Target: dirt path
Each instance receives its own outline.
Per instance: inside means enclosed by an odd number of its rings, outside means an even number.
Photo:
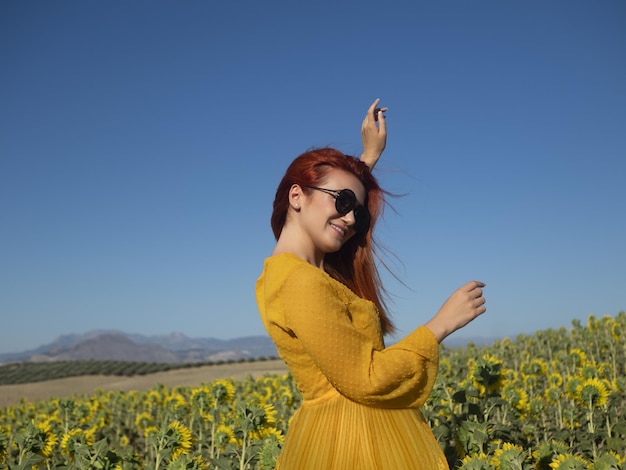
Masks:
[[[264,361],[207,366],[161,372],[143,376],[126,377],[116,376],[86,376],[66,378],[34,383],[14,385],[0,385],[0,408],[19,403],[22,398],[28,401],[45,400],[57,397],[68,397],[73,395],[92,394],[96,389],[129,391],[134,390],[145,391],[160,383],[168,387],[183,386],[197,386],[204,382],[210,382],[217,379],[224,378],[244,379],[250,375],[257,377],[266,374],[283,374],[287,372],[285,364],[280,360]]]

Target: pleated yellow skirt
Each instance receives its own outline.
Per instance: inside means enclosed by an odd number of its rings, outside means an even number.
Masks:
[[[305,402],[292,418],[283,449],[275,469],[288,470],[427,470],[448,470],[446,459],[429,426],[419,409],[389,409],[368,407],[351,401],[338,394],[333,396]]]

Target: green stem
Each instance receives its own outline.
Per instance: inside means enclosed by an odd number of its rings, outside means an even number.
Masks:
[[[593,408],[592,399],[589,400],[588,420],[588,428],[590,433],[593,434],[595,430],[593,422]]]
[[[213,458],[215,457],[216,448],[215,437],[215,430],[216,428],[215,423],[215,419],[213,419],[211,429],[211,440],[210,457]]]
[[[245,460],[247,435],[245,432],[243,437],[242,444],[242,450],[240,458],[240,470],[245,470]]]
[[[612,428],[609,417],[609,413],[606,413],[606,420],[607,434],[609,438],[612,437]]]
[[[216,448],[215,437],[217,417],[217,412],[218,404],[217,399],[213,405],[213,409],[211,414],[212,418],[211,425],[211,439],[210,458],[214,458],[216,454]]]

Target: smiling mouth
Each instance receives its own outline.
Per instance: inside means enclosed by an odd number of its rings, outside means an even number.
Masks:
[[[330,226],[343,237],[345,237],[347,230],[340,227],[334,224],[330,223]]]

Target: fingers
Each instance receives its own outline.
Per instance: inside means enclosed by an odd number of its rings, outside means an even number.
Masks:
[[[482,288],[486,286],[487,285],[483,282],[477,281],[470,281],[464,286],[468,289],[466,290],[471,290],[475,288]]]
[[[475,299],[473,304],[473,308],[475,309],[477,315],[479,315],[485,312],[486,308],[485,303],[486,301],[484,297],[480,297],[479,299]]]
[[[486,285],[485,283],[478,281],[472,281],[464,286],[464,290],[466,290],[471,306],[475,309],[477,314],[483,314],[486,310],[485,304],[486,300],[483,296],[483,289]]]
[[[474,296],[473,301],[473,305],[476,310],[476,315],[480,315],[486,312],[486,305],[485,307],[486,300],[483,295],[482,286],[483,288],[485,283],[479,283],[482,287],[477,287],[470,292]]]
[[[380,99],[376,99],[369,107],[364,119],[362,123],[362,132],[364,131],[370,122],[370,118],[371,116],[373,122],[375,109]]]
[[[371,123],[373,124],[377,121],[384,123],[384,113],[389,109],[387,107],[377,108],[378,105],[381,99],[376,99],[369,107],[363,122],[363,127]]]
[[[384,114],[383,115],[384,111],[387,111],[387,108],[380,108],[380,109],[377,114],[377,118],[379,125],[379,132],[386,134],[387,130],[386,129],[386,122]]]
[[[361,156],[361,160],[366,163],[371,171],[374,167],[385,149],[387,136],[386,125],[385,119],[383,113],[388,108],[376,108],[380,100],[376,99],[370,106],[361,126],[361,135],[363,146],[363,153]],[[378,116],[378,122],[374,117]]]
[[[377,98],[370,106],[368,109],[367,113],[366,118],[371,116],[373,119],[374,117],[375,110],[380,100],[380,99]]]

